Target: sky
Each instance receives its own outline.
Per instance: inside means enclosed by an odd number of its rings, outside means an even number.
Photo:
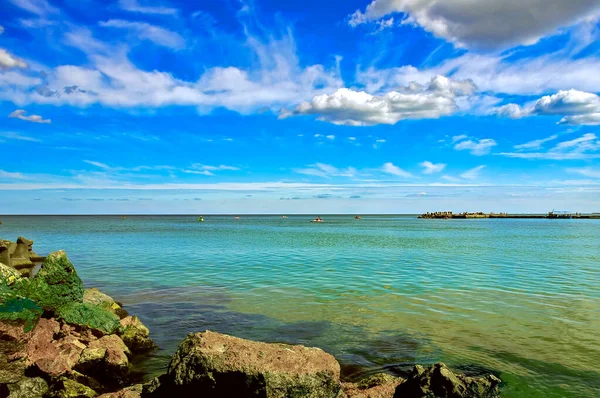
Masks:
[[[63,214],[360,213],[417,213],[440,210],[467,211],[547,212],[553,209],[600,213],[600,0],[319,0],[290,1],[268,0],[1,0],[0,25],[0,214]]]

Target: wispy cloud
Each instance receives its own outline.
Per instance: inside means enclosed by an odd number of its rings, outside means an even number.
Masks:
[[[568,172],[573,173],[581,174],[581,175],[592,178],[600,179],[600,169],[588,167],[584,167],[586,168],[571,168],[567,169]]]
[[[21,59],[11,54],[4,49],[0,48],[0,71],[5,70],[16,68],[24,69],[28,67],[27,63]]]
[[[10,118],[15,118],[26,121],[37,123],[44,123],[48,124],[51,123],[51,119],[43,119],[43,117],[39,115],[26,115],[27,111],[22,109],[19,109],[14,111],[7,116]]]
[[[419,165],[424,168],[423,173],[428,175],[438,173],[442,171],[446,168],[446,164],[441,163],[437,164],[435,164],[429,161],[425,161],[419,164]]]
[[[481,165],[476,167],[475,167],[466,171],[460,175],[461,178],[469,180],[475,180],[479,178],[482,170],[486,167],[485,165]]]
[[[0,137],[6,139],[25,141],[32,142],[40,142],[42,141],[38,139],[33,137],[27,136],[14,132],[0,132]]]
[[[2,170],[0,170],[0,178],[5,179],[15,179],[20,180],[27,179],[27,176],[19,172],[9,172]]]
[[[16,6],[24,10],[37,15],[41,17],[45,16],[49,14],[58,14],[59,10],[51,5],[47,0],[8,0]]]
[[[529,159],[562,160],[571,160],[594,159],[600,158],[600,140],[594,133],[587,133],[578,138],[561,142],[556,145],[552,148],[544,152],[506,152],[498,153],[498,155],[512,158]]]
[[[137,22],[122,20],[112,19],[98,24],[103,27],[122,29],[131,32],[139,40],[148,40],[155,43],[155,44],[175,49],[180,49],[185,47],[185,41],[183,37],[177,33],[161,27],[142,22]]]
[[[385,162],[381,169],[382,172],[392,175],[407,178],[412,178],[413,176],[412,174],[404,170],[390,162]]]
[[[485,155],[489,153],[493,147],[497,145],[496,141],[493,139],[469,139],[467,140],[460,141],[455,144],[454,149],[460,151],[465,150],[469,151],[472,155],[479,156]]]
[[[320,177],[329,179],[333,177],[355,177],[358,173],[357,169],[353,167],[343,168],[341,169],[336,167],[329,164],[317,163],[306,168],[294,169],[294,172],[301,174]]]
[[[142,5],[136,0],[119,0],[119,4],[121,8],[126,11],[147,14],[170,15],[175,15],[178,13],[178,9],[169,7],[162,6],[158,6]]]
[[[531,141],[528,142],[523,144],[515,145],[514,148],[518,150],[528,150],[537,149],[541,148],[544,143],[555,140],[559,137],[555,134],[548,137]]]

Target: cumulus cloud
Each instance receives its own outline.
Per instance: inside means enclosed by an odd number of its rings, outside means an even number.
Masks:
[[[412,119],[427,119],[450,115],[458,110],[457,99],[474,93],[477,89],[471,80],[454,80],[438,75],[431,79],[427,85],[423,85],[413,82],[397,91],[392,91],[382,95],[372,95],[362,91],[355,91],[344,87],[331,94],[324,94],[316,96],[309,102],[302,102],[293,111],[283,110],[280,115],[281,118],[297,115],[318,115],[318,119],[340,125],[363,126],[382,124],[396,124],[399,120]]]
[[[594,133],[587,133],[579,137],[574,139],[561,142],[557,144],[553,147],[546,151],[540,152],[538,146],[538,151],[503,152],[497,154],[499,155],[512,158],[529,159],[556,160],[574,160],[595,159],[600,158],[600,140]]]
[[[349,25],[355,26],[369,22],[380,22],[387,16],[398,13],[404,16],[402,23],[416,25],[438,37],[453,43],[460,47],[468,47],[487,50],[501,49],[518,45],[530,45],[547,35],[556,32],[558,28],[572,25],[599,14],[600,6],[597,0],[583,0],[572,2],[561,0],[505,0],[501,1],[491,0],[373,0],[364,11],[358,10],[350,16]]]
[[[355,177],[358,173],[357,168],[351,167],[341,169],[331,165],[322,163],[317,163],[313,165],[309,165],[307,168],[295,169],[294,172],[301,174],[320,177],[328,179],[332,177]]]
[[[498,108],[496,112],[501,115],[505,115],[508,113],[510,117],[519,118],[536,115],[564,116],[557,124],[580,125],[596,125],[600,124],[600,97],[596,94],[572,89],[570,90],[562,90],[555,94],[545,96],[537,100],[533,105],[527,106],[520,106],[516,104],[509,104]]]
[[[155,44],[175,49],[180,49],[185,47],[185,41],[182,36],[170,30],[144,22],[137,22],[114,19],[102,22],[98,24],[103,27],[122,29],[131,32],[137,39],[144,40],[148,40],[155,43]]]
[[[14,68],[18,68],[25,69],[29,65],[22,60],[14,56],[8,52],[4,49],[0,48],[0,70],[6,70]]]
[[[425,161],[419,164],[419,165],[424,168],[423,173],[426,174],[433,174],[438,173],[444,170],[446,166],[446,164],[440,163],[439,164],[435,164],[429,161]]]
[[[466,139],[466,136],[461,136],[462,138],[456,142],[453,149],[460,151],[465,150],[469,151],[472,155],[479,156],[485,155],[489,153],[493,147],[497,145],[497,142],[493,139]]]
[[[120,8],[126,11],[138,13],[148,14],[167,15],[175,15],[179,12],[176,8],[172,8],[163,6],[156,6],[142,5],[136,0],[119,0],[119,4]]]
[[[51,123],[51,119],[43,119],[42,116],[38,115],[26,115],[27,111],[22,109],[19,109],[14,111],[7,116],[10,118],[15,118],[26,121],[37,123],[47,123],[47,124]]]
[[[409,178],[413,177],[412,174],[404,170],[390,162],[385,162],[380,171],[384,172],[384,173],[400,177]]]

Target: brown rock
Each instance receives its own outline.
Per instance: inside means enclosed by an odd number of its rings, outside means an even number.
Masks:
[[[0,384],[16,383],[20,381],[24,374],[26,366],[25,360],[24,343],[30,334],[24,332],[23,324],[18,323],[0,322]]]
[[[357,383],[342,383],[342,387],[348,398],[390,398],[394,396],[394,393],[397,386],[404,381],[402,378],[392,376],[384,373],[380,373],[371,376]]]
[[[130,351],[118,335],[108,335],[91,342],[82,354],[77,369],[81,370],[102,382],[112,386],[121,386],[127,381],[129,374],[129,364],[128,355],[130,355]]]
[[[107,393],[100,396],[99,398],[140,398],[142,395],[142,385],[138,384],[113,393]]]
[[[54,382],[51,387],[46,396],[48,398],[94,398],[98,395],[93,389],[75,381],[65,377],[61,377]]]
[[[155,348],[155,344],[149,337],[149,329],[135,316],[127,316],[120,321],[123,331],[121,337],[126,345],[130,348],[132,352],[143,352]]]
[[[159,386],[159,395],[185,396],[222,397],[253,397],[276,398],[291,397],[330,398],[337,397],[341,389],[339,378],[340,374],[340,366],[334,357],[317,348],[256,342],[207,331],[203,333],[190,334],[180,345],[170,364],[164,385]]]

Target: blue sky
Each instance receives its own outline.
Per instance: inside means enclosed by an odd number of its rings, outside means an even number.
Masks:
[[[526,0],[382,0],[306,1],[245,0],[199,1],[123,0],[3,0],[0,23],[0,213],[411,213],[444,209],[525,212],[545,212],[553,208],[587,212],[600,210],[600,1]]]

